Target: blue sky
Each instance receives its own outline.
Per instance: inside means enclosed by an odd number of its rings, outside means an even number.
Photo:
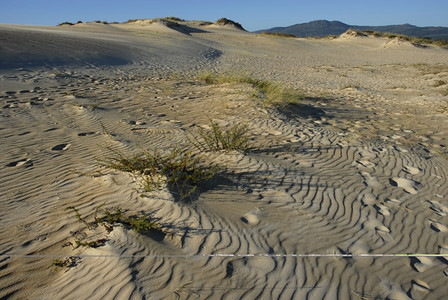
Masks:
[[[0,23],[40,25],[56,25],[62,22],[90,21],[97,20],[116,21],[120,22],[135,18],[150,18],[174,16],[189,20],[200,20],[215,21],[222,17],[226,17],[242,24],[246,29],[251,31],[279,26],[287,26],[321,19],[336,20],[352,25],[387,25],[408,23],[419,26],[448,26],[448,0],[442,0],[334,0],[314,0],[309,1],[301,0],[276,0],[270,1],[236,0],[93,0],[0,0]]]

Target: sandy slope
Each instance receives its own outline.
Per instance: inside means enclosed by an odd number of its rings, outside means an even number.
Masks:
[[[447,113],[448,51],[437,47],[422,48],[381,39],[346,36],[333,40],[305,40],[258,36],[228,28],[212,28],[192,23],[185,27],[168,27],[161,23],[142,23],[113,25],[91,24],[53,28],[0,25],[0,99],[1,103],[0,212],[0,297],[20,299],[305,299],[364,299],[377,298],[404,299],[443,299],[447,294],[448,266],[444,257],[291,257],[290,254],[376,254],[421,253],[446,254],[448,250]],[[207,124],[210,117],[222,124],[246,123],[250,129],[253,147],[248,153],[206,153],[202,161],[222,167],[218,177],[202,186],[201,191],[189,204],[179,203],[168,189],[141,195],[138,181],[127,174],[108,170],[95,174],[96,159],[104,157],[107,147],[128,153],[147,146],[167,149],[177,145],[189,145],[185,134]],[[310,97],[301,106],[280,110],[261,107],[251,96],[251,86],[231,84],[210,86],[193,78],[200,70],[234,71],[304,89]],[[157,219],[166,229],[166,236],[135,232],[119,225],[109,234],[101,227],[89,229],[64,208],[74,205],[89,222],[93,221],[95,209],[106,201],[106,207],[121,207],[128,215],[143,213]],[[53,269],[51,261],[78,255],[70,268]],[[74,247],[75,238],[88,241],[106,239],[99,248]],[[209,257],[210,254],[236,254],[242,257]],[[285,255],[279,256],[244,257],[248,254]]]

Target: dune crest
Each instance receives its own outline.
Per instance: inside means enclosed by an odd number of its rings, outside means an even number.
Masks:
[[[252,34],[236,28],[236,24],[215,24],[166,18],[158,21],[139,20],[122,24],[86,24],[52,27],[0,25],[0,171],[0,240],[0,298],[30,299],[43,298],[203,299],[410,298],[443,299],[446,295],[448,214],[447,147],[448,117],[446,103],[448,51],[439,47],[383,47],[384,39],[349,35],[339,39],[289,39]],[[237,144],[233,138],[243,138],[243,148],[223,147]]]

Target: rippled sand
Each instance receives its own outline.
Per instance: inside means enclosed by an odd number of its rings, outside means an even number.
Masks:
[[[395,40],[344,35],[336,39],[289,39],[256,35],[230,28],[210,27],[191,22],[172,28],[160,22],[110,25],[92,24],[57,27],[0,25],[0,139],[0,221],[0,297],[19,299],[316,299],[411,299],[443,299],[447,294],[448,267],[445,253],[448,257],[448,191],[447,172],[448,103],[448,50],[436,47],[421,48]],[[222,126],[245,123],[249,129],[252,147],[246,152],[211,152],[200,155],[202,162],[219,166],[218,176],[202,185],[189,203],[181,203],[168,188],[150,193],[142,193],[138,178],[125,173],[104,169],[97,174],[97,160],[107,155],[107,149],[128,153],[147,148],[167,149],[188,144],[187,134],[208,125],[211,118]],[[302,90],[308,96],[298,105],[281,109],[262,106],[253,96],[255,89],[248,84],[229,83],[210,86],[196,78],[203,70],[244,74]],[[121,207],[126,215],[148,214],[163,226],[163,233],[138,232],[117,224],[110,233],[101,226],[89,228],[65,208],[73,205],[87,222],[94,222],[95,210],[105,202],[105,207]],[[76,247],[75,239],[102,242],[96,247]],[[437,258],[424,256],[380,257],[381,254],[438,254]],[[55,268],[53,261],[71,257],[70,267]],[[318,253],[323,256],[299,256]]]

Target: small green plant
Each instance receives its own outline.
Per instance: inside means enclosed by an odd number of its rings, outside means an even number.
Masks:
[[[104,160],[98,160],[100,166],[134,174],[140,176],[141,185],[144,190],[148,192],[162,188],[166,186],[171,189],[177,192],[181,201],[192,195],[197,189],[201,182],[213,178],[215,174],[216,168],[200,164],[199,158],[194,158],[191,153],[175,148],[166,154],[160,153],[156,147],[153,151],[142,151],[134,154],[128,155],[109,149],[110,153]]]
[[[122,222],[123,218],[122,209],[118,207],[113,210],[111,209],[104,209],[105,219],[108,223],[113,225],[113,224]]]
[[[204,81],[208,84],[238,83],[245,84],[250,84],[255,90],[252,96],[260,100],[262,106],[272,106],[278,108],[282,108],[289,105],[297,104],[306,98],[305,94],[301,91],[290,88],[288,88],[270,81],[265,81],[234,73],[220,74],[216,74],[212,72],[205,71],[198,75],[198,79]]]
[[[65,25],[72,26],[76,24],[69,22],[64,22],[59,24],[57,25],[59,26],[63,26]]]
[[[94,225],[102,225],[106,229],[107,233],[111,232],[116,224],[122,224],[127,226],[138,232],[142,230],[148,231],[152,229],[158,229],[161,227],[158,223],[146,216],[138,215],[124,216],[123,209],[119,207],[111,208],[103,208],[107,203],[103,203],[95,208],[93,219],[96,221],[89,223],[83,219],[76,208],[72,206],[66,208],[66,210],[74,210],[76,219],[86,225],[88,230],[92,230]],[[75,245],[71,243],[67,243],[67,245],[71,245],[75,247],[90,247],[94,248],[102,246],[108,240],[105,238],[92,241],[82,241],[78,239],[74,241]],[[100,209],[102,213],[100,217]]]
[[[211,128],[208,132],[200,128],[196,134],[191,134],[188,136],[192,145],[200,151],[217,151],[222,150],[229,151],[233,150],[242,151],[246,151],[249,147],[249,138],[247,125],[243,124],[236,124],[224,129],[216,122],[211,120]]]
[[[56,271],[61,268],[70,268],[75,266],[79,263],[80,259],[77,257],[73,256],[62,259],[56,259],[52,261],[51,266],[55,267],[54,268],[54,271]]]
[[[149,231],[153,229],[158,229],[160,228],[159,224],[151,220],[144,216],[136,216],[128,219],[128,221],[127,221],[132,229],[136,232],[143,231],[141,230],[148,231]]]
[[[185,22],[185,20],[183,19],[178,18],[178,17],[171,16],[169,17],[162,18],[164,19],[175,22]]]
[[[292,34],[287,33],[273,32],[262,32],[261,35],[270,36],[280,37],[289,38],[296,38],[296,36]]]
[[[100,209],[106,205],[106,202],[104,202],[104,203],[100,205],[95,208],[94,217],[95,222],[100,225],[102,225],[103,222],[102,221],[98,216],[98,213]],[[72,209],[75,209],[73,206]]]
[[[447,47],[448,45],[448,41],[446,40],[433,40],[430,38],[423,38],[392,33],[382,32],[378,32],[370,30],[366,30],[368,31],[364,31],[360,32],[365,34],[374,36],[375,37],[385,37],[390,39],[394,39],[395,38],[403,41],[407,41],[417,46],[426,45],[436,45],[442,47]]]
[[[188,295],[195,294],[199,299],[200,297],[200,293],[194,290],[192,285],[193,285],[194,282],[192,281],[188,281],[178,286],[173,292],[177,297],[177,299],[182,299],[182,294],[184,294],[184,293]]]
[[[85,242],[84,242],[77,240],[75,240],[75,243],[76,247],[83,247],[96,248],[102,246],[106,243],[107,239],[104,238],[93,241]]]
[[[431,86],[435,87],[439,87],[448,84],[444,81],[442,80],[438,80]]]
[[[234,21],[230,20],[226,18],[220,18],[213,24],[221,26],[230,25],[235,27],[241,30],[245,30],[242,26],[242,25]]]
[[[361,88],[362,87],[358,84],[354,84],[356,83],[352,84],[348,84],[344,86],[341,88],[342,90],[347,89],[353,89],[357,90]]]
[[[82,223],[85,224],[88,229],[92,229],[92,225],[85,220],[81,215],[78,210],[74,206],[70,206],[66,208],[65,211],[70,210],[72,210],[75,214],[76,219]]]

